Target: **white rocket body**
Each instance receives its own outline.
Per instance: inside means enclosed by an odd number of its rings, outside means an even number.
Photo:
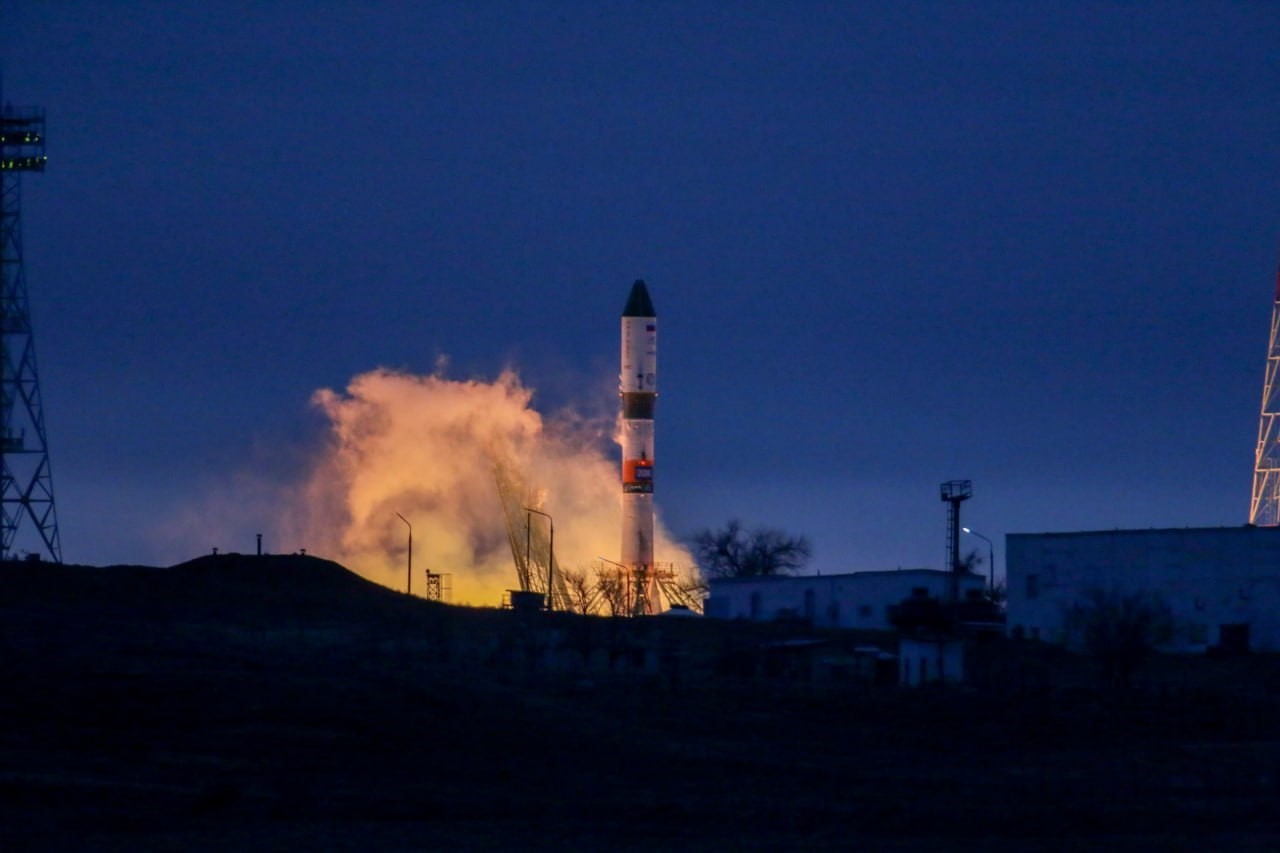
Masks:
[[[621,562],[630,575],[628,601],[633,612],[657,612],[657,585],[653,577],[654,561],[654,414],[657,392],[657,341],[656,316],[644,282],[636,281],[621,320],[620,435],[622,450],[622,523]]]

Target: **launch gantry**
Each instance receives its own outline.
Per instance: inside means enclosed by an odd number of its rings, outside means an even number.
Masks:
[[[681,583],[674,564],[670,562],[658,562],[635,569],[604,558],[598,558],[595,568],[598,584],[611,615],[636,617],[654,615],[660,612],[661,600],[653,594],[654,586],[669,605],[683,607],[695,613],[703,613],[703,605],[701,599]]]
[[[524,592],[536,592],[547,596],[547,607],[553,610],[565,610],[570,598],[564,575],[555,559],[552,547],[550,525],[533,524],[532,514],[546,515],[539,510],[529,509],[529,492],[523,477],[507,462],[495,460],[493,464],[496,482],[520,588]]]
[[[1277,373],[1280,367],[1280,277],[1278,277],[1275,297],[1272,310],[1268,352],[1265,371],[1249,519],[1249,523],[1258,526],[1280,526],[1280,397],[1280,389],[1277,385]]]

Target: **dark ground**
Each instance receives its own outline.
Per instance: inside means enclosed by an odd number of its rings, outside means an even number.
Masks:
[[[755,676],[743,656],[782,630],[694,619],[606,620],[445,607],[399,596],[317,558],[226,556],[160,569],[1,564],[0,578],[0,849],[422,849],[427,848],[1037,850],[1116,849],[1207,850],[1280,849],[1280,665],[1266,657],[1233,661],[1161,660],[1147,667],[1139,689],[1109,694],[1070,684],[1084,663],[1046,650],[998,643],[986,690],[911,690]],[[631,668],[646,648],[653,667]],[[594,672],[569,665],[590,658]]]

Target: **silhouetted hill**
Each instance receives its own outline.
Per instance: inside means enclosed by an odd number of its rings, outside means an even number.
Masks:
[[[18,561],[0,563],[5,594],[38,596],[63,603],[94,600],[103,605],[144,599],[179,607],[196,600],[245,605],[266,601],[361,608],[396,606],[392,603],[405,597],[363,578],[332,561],[306,555],[266,555],[210,554],[166,568],[130,565],[101,568],[81,565]]]
[[[1246,692],[1105,695],[1013,680],[987,692],[874,688],[864,682],[817,681],[806,667],[866,639],[815,634],[797,625],[749,625],[698,619],[617,620],[442,606],[376,586],[332,562],[308,556],[211,555],[167,568],[3,563],[0,571],[0,849],[567,849],[847,848],[1024,850],[1114,846],[1171,849],[1273,849],[1278,839],[1271,810],[1280,788],[1280,685],[1258,684]]]
[[[61,613],[91,622],[126,618],[164,625],[191,620],[229,624],[273,624],[278,627],[323,621],[356,624],[373,621],[396,622],[413,613],[419,618],[437,608],[429,602],[410,598],[362,578],[335,562],[306,555],[249,555],[229,554],[205,556],[170,567],[116,566],[101,568],[75,565],[17,562],[0,564],[0,600],[11,606],[27,606],[35,613]]]
[[[414,599],[363,578],[335,562],[307,555],[244,555],[228,554],[203,556],[168,569],[166,578],[172,582],[172,593],[178,597],[195,595],[230,606],[258,609],[285,607],[296,613],[350,617],[394,614],[401,615],[411,608],[420,614],[429,604],[420,599]]]

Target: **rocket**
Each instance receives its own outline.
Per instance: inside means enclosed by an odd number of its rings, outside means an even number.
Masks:
[[[657,393],[657,337],[656,314],[645,283],[638,279],[633,285],[621,317],[620,422],[622,506],[621,564],[627,569],[627,602],[632,613],[656,613],[658,608],[657,585],[654,576],[653,536],[654,532],[654,416]]]

